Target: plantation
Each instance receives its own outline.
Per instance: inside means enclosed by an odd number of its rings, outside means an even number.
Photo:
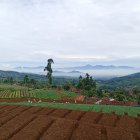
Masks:
[[[0,91],[4,91],[7,90],[11,92],[19,90],[25,90],[26,89],[27,91],[27,87],[21,86],[14,84],[16,85],[4,84],[0,84]]]
[[[69,98],[73,98],[76,94],[74,92],[70,92],[62,91],[57,93],[57,91],[55,90],[29,90],[29,91],[24,89],[22,90],[11,91],[13,92],[9,91],[11,90],[6,90],[0,91],[0,99],[6,99],[21,98],[31,98],[46,99],[53,99],[60,100],[66,97]]]
[[[35,89],[37,90],[32,90],[29,92],[34,94],[36,98],[41,99],[53,99],[60,100],[66,97],[68,98],[72,98],[71,99],[75,97],[76,95],[76,93],[68,91],[65,91],[61,90],[61,91],[49,89],[45,90],[47,89]]]
[[[11,92],[12,91],[6,90],[4,91],[0,91],[0,98],[3,99],[8,99],[21,98],[34,98],[37,96],[35,94],[31,93],[30,93],[26,90],[19,90]]]
[[[61,90],[61,91],[50,89],[36,89],[24,87],[19,86],[15,85],[6,85],[2,84],[1,86],[0,84],[0,99],[5,99],[22,98],[30,98],[47,99],[51,99],[60,100],[66,97],[67,98],[71,99],[75,97],[76,95],[76,93],[68,91]]]

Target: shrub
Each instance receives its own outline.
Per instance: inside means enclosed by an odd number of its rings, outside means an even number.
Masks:
[[[120,101],[124,101],[125,100],[125,96],[121,94],[118,94],[116,97],[117,100]]]
[[[64,90],[68,90],[66,91],[70,90],[71,86],[72,85],[68,82],[65,82],[63,86]]]
[[[138,105],[140,105],[140,93],[138,96]]]

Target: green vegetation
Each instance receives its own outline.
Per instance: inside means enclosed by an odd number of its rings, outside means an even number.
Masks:
[[[3,90],[3,85],[4,86],[4,90],[6,90],[9,92],[20,92],[18,91],[26,88],[33,92],[30,94],[34,94],[34,90],[36,92],[37,89],[40,89],[37,91],[48,88],[56,90],[58,89],[62,90],[63,89],[67,91],[69,91],[72,89],[76,89],[73,91],[77,91],[88,97],[96,97],[100,98],[105,97],[112,98],[121,101],[139,101],[140,87],[138,86],[140,82],[139,80],[140,78],[140,73],[135,74],[119,78],[115,78],[110,80],[104,81],[96,81],[88,74],[87,73],[85,77],[80,76],[79,79],[70,77],[52,77],[53,83],[52,85],[47,85],[47,81],[44,75],[28,74],[8,71],[9,72],[4,71],[0,71],[0,82],[2,86],[0,87],[0,91]],[[43,95],[41,95],[45,97],[48,95],[44,95],[45,92],[43,90]],[[19,89],[15,89],[15,87],[19,87]],[[54,97],[57,98],[62,98],[60,97]]]
[[[15,98],[30,98],[47,99],[52,99],[61,100],[63,98],[70,98],[70,99],[75,97],[76,95],[76,93],[68,91],[61,90],[51,89],[46,89],[48,88],[43,89],[39,89],[29,88],[21,86],[16,85],[0,84],[0,98],[4,99]]]
[[[109,80],[96,80],[97,87],[104,90],[113,90],[117,88],[125,88],[127,87],[132,88],[136,87],[140,88],[140,73],[135,73],[137,74],[134,74],[118,78],[114,78]],[[0,70],[0,83],[15,84],[13,83],[21,84],[21,83],[24,79],[25,75],[29,75],[27,76],[31,79],[35,79],[38,83],[36,84],[46,85],[46,77],[44,75],[32,74],[28,74],[22,73],[11,71],[4,71]],[[69,77],[61,76],[56,76],[58,77],[53,77],[53,84],[56,85],[62,85],[67,81],[77,84],[78,82],[78,78]]]
[[[71,99],[75,97],[76,95],[76,93],[68,91],[62,91],[64,90],[61,91],[49,89],[45,90],[47,89],[37,89],[35,90],[30,90],[29,92],[34,94],[36,98],[41,99],[49,99],[62,100],[60,99],[67,97],[65,98],[70,98]]]
[[[84,91],[84,95],[86,95],[88,97],[92,97],[96,95],[96,82],[97,81],[93,80],[92,76],[90,76],[87,72],[85,77],[84,79],[81,75],[79,78],[79,81],[77,85],[77,89],[78,88]]]
[[[16,85],[4,84],[0,84],[0,91],[6,91],[7,90],[11,92],[21,90],[25,90],[26,88],[27,87]]]
[[[0,70],[0,83],[11,84],[10,81],[10,77],[14,78],[13,79],[13,83],[12,84],[24,85],[24,81],[23,83],[25,75],[29,75],[27,76],[30,78],[30,82],[33,78],[35,80],[37,84],[36,83],[36,88],[41,88],[45,86],[46,86],[46,76],[44,75],[33,74],[27,73],[22,73],[11,71],[4,71]],[[61,86],[62,85],[66,82],[68,81],[72,83],[77,84],[78,80],[78,78],[65,76],[57,76],[53,77],[53,85]]]
[[[23,81],[26,86],[29,84],[30,80],[28,75],[25,75],[24,80],[25,81]]]
[[[66,90],[67,91],[71,89],[72,85],[70,82],[65,82],[63,86],[64,90]]]
[[[140,93],[138,96],[138,105],[140,105]]]
[[[9,103],[5,102],[0,104],[11,104],[22,105],[35,106],[50,107],[59,108],[63,108],[75,110],[83,110],[87,111],[100,112],[100,111],[108,113],[114,112],[119,115],[123,115],[124,113],[128,113],[129,116],[137,116],[137,114],[140,114],[140,107],[130,107],[118,106],[104,105],[100,105],[84,104],[76,104],[60,103],[49,103],[45,102],[39,103],[29,103],[25,102],[15,103]]]

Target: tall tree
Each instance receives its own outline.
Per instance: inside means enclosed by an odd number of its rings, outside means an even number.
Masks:
[[[11,85],[15,82],[14,81],[13,77],[9,77],[9,81]]]
[[[140,105],[140,93],[138,96],[138,105]]]
[[[26,75],[24,77],[24,84],[26,84],[26,86],[29,82],[29,77],[30,76]]]
[[[45,71],[47,71],[47,73],[48,82],[51,86],[52,82],[52,75],[53,71],[51,66],[52,64],[53,63],[54,63],[53,59],[49,58],[51,59],[48,59],[48,63],[44,70]]]

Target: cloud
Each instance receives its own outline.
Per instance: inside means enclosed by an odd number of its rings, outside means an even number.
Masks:
[[[129,1],[131,0],[105,0],[107,1],[101,0],[44,0],[12,0],[14,1],[6,0],[0,0],[0,62],[14,61],[37,62],[45,60],[50,57],[55,58],[58,63],[75,62],[80,62],[107,63],[105,62],[112,63],[121,64],[122,59],[126,61],[129,60],[125,58],[131,57],[131,59],[140,60],[136,57],[140,55],[140,42],[139,38],[140,34],[140,21],[139,17],[140,13],[140,2],[137,0]],[[139,63],[134,64],[139,66]],[[133,63],[129,64],[133,66]]]

